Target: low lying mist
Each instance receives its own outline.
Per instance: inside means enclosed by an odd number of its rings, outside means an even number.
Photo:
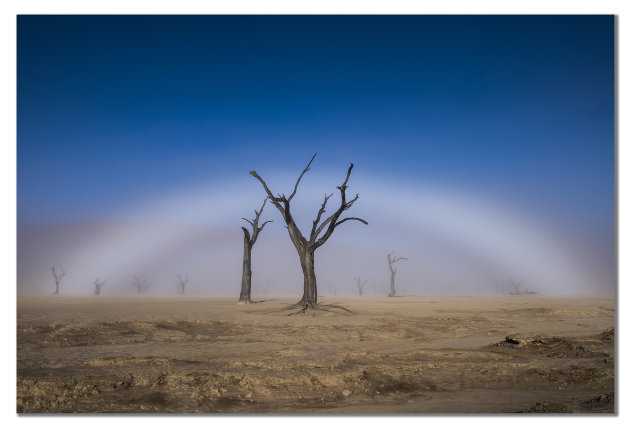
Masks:
[[[543,222],[516,210],[487,195],[444,188],[379,184],[359,175],[352,178],[348,194],[359,192],[360,198],[347,215],[362,217],[369,222],[368,226],[349,221],[339,226],[329,241],[316,252],[317,289],[321,295],[358,295],[355,278],[369,279],[364,293],[368,295],[386,295],[389,287],[389,273],[386,256],[390,251],[409,259],[398,264],[397,293],[421,295],[452,294],[462,295],[508,293],[515,290],[513,282],[520,283],[520,290],[551,294],[610,293],[615,291],[615,261],[614,240],[603,238],[593,240],[589,234],[576,228],[573,232],[559,231],[552,222]],[[177,273],[189,276],[185,294],[239,296],[243,248],[242,217],[251,218],[265,197],[257,182],[242,179],[231,186],[219,185],[185,189],[156,200],[146,200],[112,217],[62,224],[23,225],[18,228],[18,292],[54,293],[54,282],[50,267],[62,265],[67,273],[61,285],[61,294],[94,293],[96,279],[106,280],[100,294],[131,294],[137,292],[133,284],[133,275],[146,277],[151,283],[145,294],[177,295]],[[252,251],[253,296],[276,295],[302,295],[302,276],[298,256],[288,237],[283,221],[273,205],[268,203],[260,219],[275,221],[266,226]],[[305,176],[292,205],[294,217],[302,230],[309,229],[326,192],[330,193],[339,183],[339,176],[331,174],[326,177]],[[296,177],[267,176],[271,188],[290,192]],[[339,204],[336,190],[329,202],[329,212]]]

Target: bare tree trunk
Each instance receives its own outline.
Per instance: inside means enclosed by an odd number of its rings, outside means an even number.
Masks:
[[[362,282],[361,279],[360,275],[359,277],[355,278],[355,282],[356,281],[359,293],[359,296],[363,296],[365,291],[365,286],[369,280],[369,279],[366,280]]]
[[[317,288],[314,264],[314,250],[304,249],[300,255],[300,261],[304,278],[304,289],[303,296],[300,302],[300,304],[306,307],[315,307],[317,304]]]
[[[188,274],[184,275],[180,273],[177,273],[177,284],[176,282],[177,288],[177,294],[180,295],[184,295],[185,293],[185,287],[188,281]]]
[[[259,211],[254,210],[255,216],[253,220],[242,218],[252,226],[252,231],[251,236],[248,229],[244,227],[241,228],[244,234],[244,243],[243,266],[241,288],[239,299],[239,303],[252,303],[251,298],[252,277],[251,258],[252,249],[257,240],[260,232],[262,231],[266,224],[272,222],[271,220],[265,222],[259,227],[259,220],[267,201],[266,197]]]
[[[239,302],[244,303],[251,303],[251,279],[252,275],[251,260],[252,246],[250,242],[249,236],[245,233],[244,240],[243,269],[242,274],[241,292],[240,293]]]
[[[395,284],[395,273],[392,269],[391,271],[390,284],[390,292],[388,296],[390,297],[394,297],[396,295]]]

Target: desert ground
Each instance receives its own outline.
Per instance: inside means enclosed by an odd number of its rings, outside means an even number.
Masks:
[[[262,303],[239,305],[234,298],[199,297],[19,295],[17,301],[17,413],[508,413],[573,412],[614,413],[615,365],[614,335],[615,305],[614,296],[562,297],[531,295],[468,297],[319,297],[326,310],[299,312],[291,307],[299,297],[264,297]]]

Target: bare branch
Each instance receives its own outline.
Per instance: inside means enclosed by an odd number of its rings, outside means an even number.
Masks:
[[[265,222],[264,222],[259,229],[259,232],[263,230],[264,226],[268,223],[274,222],[272,221],[274,220],[269,220]]]
[[[317,225],[321,219],[322,214],[326,212],[325,208],[328,200],[331,196],[332,197],[333,193],[329,194],[331,195],[325,195],[324,201],[323,202],[319,210],[316,218],[313,222],[313,226],[311,232],[311,241],[313,241],[317,234],[315,233]]]
[[[290,199],[295,195],[299,183],[303,175],[310,169],[310,165],[317,154],[316,152],[311,160],[301,174],[297,181],[293,192],[288,199],[283,195],[274,196],[264,180],[258,175],[256,171],[250,171],[249,173],[261,182],[268,197],[271,201],[281,213],[285,222],[291,238],[296,248],[307,243],[307,240],[302,235],[299,229],[292,218],[290,211]]]
[[[241,227],[245,235],[245,237],[250,243],[251,245],[251,238],[250,233],[248,229],[244,227]]]
[[[341,186],[337,187],[339,189],[344,192],[347,187],[347,183],[349,179],[353,167],[353,163],[352,162],[347,172],[347,174],[346,178],[344,182]]]
[[[320,224],[315,233],[314,237],[316,238],[322,231],[333,219],[333,216],[335,215],[330,215],[325,221]]]
[[[264,189],[268,196],[268,197],[280,212],[284,215],[284,208],[280,205],[280,201],[282,201],[283,196],[282,198],[279,194],[278,197],[274,197],[273,194],[269,188],[264,180],[258,175],[256,171],[251,171],[248,173],[260,181],[263,186]]]
[[[363,219],[355,217],[347,217],[349,218],[345,218],[338,222],[337,222],[336,226],[337,226],[346,221],[352,220],[356,220],[361,222],[365,224],[366,225],[368,225],[368,222]]]
[[[396,274],[397,270],[398,269],[393,267],[393,264],[401,260],[408,260],[407,258],[403,257],[391,256],[395,253],[393,252],[387,254],[388,265],[390,269],[392,276]]]
[[[264,200],[262,205],[259,211],[254,210],[255,216],[252,226],[255,233],[257,228],[259,220],[262,213],[266,204],[268,198],[267,196]]]
[[[346,210],[350,208],[359,197],[359,194],[357,193],[354,198],[350,201],[346,203]]]
[[[310,166],[317,154],[317,152],[316,152],[305,168],[300,175],[295,185],[294,189],[292,193],[287,200],[288,201],[289,201],[295,196],[299,183],[306,172],[310,170]]]
[[[264,209],[265,206],[268,199],[268,197],[267,196],[264,200],[262,205],[259,211],[254,210],[255,213],[257,218],[259,217]]]
[[[251,220],[244,218],[240,218],[243,220],[244,220],[250,224],[253,228],[255,227],[253,222]]]
[[[391,264],[395,263],[401,260],[409,260],[405,257],[403,257],[391,256],[396,252],[392,252],[387,255],[388,261]]]

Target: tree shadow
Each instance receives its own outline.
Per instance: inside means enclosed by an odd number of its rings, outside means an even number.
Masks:
[[[238,304],[247,305],[262,303],[275,301],[279,299],[264,299],[262,300],[251,300],[247,302],[240,302],[242,301],[237,302]]]
[[[303,314],[307,314],[312,312],[314,314],[318,311],[328,312],[339,315],[357,315],[356,313],[349,309],[340,305],[332,304],[318,304],[314,306],[310,305],[305,305],[301,303],[296,303],[284,308],[279,309],[280,312],[295,311],[288,313],[288,316]]]

